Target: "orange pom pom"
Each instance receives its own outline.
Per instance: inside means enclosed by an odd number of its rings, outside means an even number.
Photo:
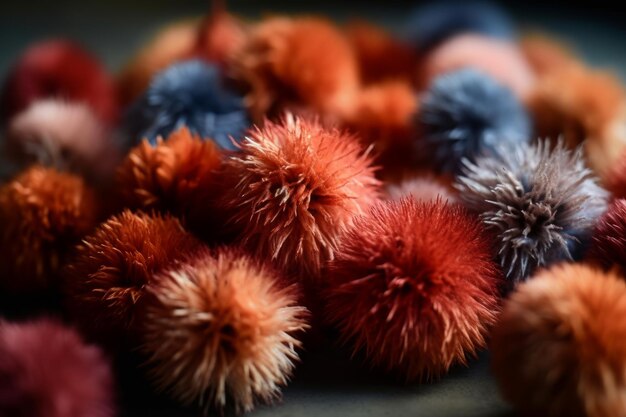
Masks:
[[[0,188],[0,264],[2,268],[0,287],[9,292],[35,292],[56,289],[59,270],[73,245],[77,243],[96,226],[98,215],[94,193],[80,177],[34,165]]]
[[[287,383],[298,357],[295,350],[301,344],[294,336],[306,328],[305,308],[297,306],[293,287],[286,287],[273,270],[243,254],[229,249],[220,249],[214,256],[207,249],[181,265],[159,275],[150,286],[143,317],[143,349],[149,357],[147,364],[152,377],[160,388],[169,390],[175,398],[186,404],[195,402],[220,409],[232,405],[239,411],[251,411],[257,401],[270,402],[280,396],[280,387]]]
[[[143,213],[133,214],[127,210],[119,215],[111,218],[104,223],[78,246],[76,255],[63,271],[64,285],[68,310],[71,316],[90,339],[97,341],[114,350],[122,348],[135,348],[137,341],[137,311],[145,295],[145,287],[153,281],[155,274],[173,266],[179,261],[189,256],[202,245],[183,229],[178,220],[170,217],[151,216]]]
[[[581,264],[563,264],[540,272],[533,278],[521,284],[506,303],[492,334],[492,352],[493,370],[504,397],[526,415],[553,417],[561,416],[584,417],[604,417],[626,415],[626,322],[620,318],[626,317],[626,284],[623,278],[613,273],[604,273]]]
[[[290,106],[309,106],[322,113],[332,113],[350,104],[359,85],[358,68],[354,54],[349,44],[340,31],[328,21],[318,18],[271,18],[260,23],[251,29],[250,36],[232,60],[231,65],[235,78],[242,82],[249,90],[246,100],[253,118],[260,123],[264,117],[271,117],[280,115],[284,109]]]
[[[346,28],[347,37],[353,48],[359,65],[361,80],[365,83],[375,83],[387,80],[402,80],[412,85],[417,60],[417,56],[412,47],[401,42],[381,28],[364,21],[352,21]]]
[[[288,114],[280,124],[266,122],[265,127],[251,130],[241,145],[241,152],[232,156],[224,163],[233,180],[232,186],[226,187],[222,201],[230,223],[240,230],[240,236],[244,243],[262,258],[274,261],[281,267],[300,276],[314,278],[318,276],[323,262],[333,258],[339,236],[355,214],[359,214],[377,198],[379,182],[375,179],[370,157],[353,137],[338,130],[327,130],[317,123],[294,117]]]
[[[526,59],[536,74],[540,77],[551,71],[566,67],[578,62],[578,60],[566,45],[560,43],[546,36],[538,34],[531,34],[522,38],[520,42],[520,48]]]
[[[213,62],[223,65],[227,63],[230,59],[243,44],[247,36],[246,27],[244,23],[226,11],[223,5],[218,1],[214,1],[214,8],[205,18],[200,26],[197,37],[197,42],[195,46],[195,51],[198,56]]]
[[[165,213],[170,213],[182,219],[192,230],[202,232],[203,226],[210,217],[210,208],[218,186],[217,172],[222,164],[222,155],[213,141],[209,140],[205,141],[191,133],[187,128],[183,127],[173,133],[164,141],[159,139],[156,146],[151,146],[147,141],[143,141],[131,151],[119,168],[117,178],[117,188],[123,207],[148,211],[155,210]]]

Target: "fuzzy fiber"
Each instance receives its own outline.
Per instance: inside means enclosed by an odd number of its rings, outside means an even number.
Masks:
[[[511,144],[529,141],[532,131],[531,122],[524,108],[510,91],[487,75],[472,69],[465,69],[443,75],[435,80],[431,87],[423,95],[418,116],[418,123],[421,133],[419,147],[431,152],[442,169],[454,171],[459,169],[463,158],[473,158],[482,153],[494,153],[502,142]]]
[[[113,378],[111,370],[101,351],[94,346],[86,345],[75,331],[49,319],[41,319],[36,321],[17,324],[0,321],[0,407],[0,415],[8,417],[114,417],[115,413]]]
[[[65,261],[70,249],[97,225],[98,217],[98,207],[94,193],[79,177],[34,165],[0,188],[0,264],[2,268],[0,287],[9,293],[34,292],[56,289],[59,270]]]
[[[222,409],[231,406],[238,411],[251,411],[256,402],[270,402],[280,397],[280,387],[287,383],[298,357],[295,350],[301,343],[293,336],[307,327],[304,317],[307,310],[296,305],[295,287],[288,287],[272,269],[253,260],[248,256],[233,249],[220,249],[214,253],[203,251],[188,261],[159,275],[149,289],[143,321],[144,350],[149,357],[147,365],[154,382],[163,390],[167,390],[176,398],[186,404],[198,402],[206,408]]]
[[[338,327],[342,340],[354,348],[355,353],[362,351],[373,367],[396,374],[408,381],[435,378],[443,374],[454,364],[465,364],[467,358],[484,346],[488,329],[495,322],[498,309],[498,288],[501,276],[497,264],[492,261],[491,245],[480,221],[458,206],[445,203],[440,200],[433,202],[418,202],[410,197],[394,202],[386,202],[374,207],[368,215],[358,218],[353,226],[344,236],[337,252],[326,273],[328,289],[326,312],[330,321]]]
[[[626,415],[626,321],[619,319],[626,316],[626,282],[614,273],[604,273],[581,264],[563,264],[540,272],[531,280],[519,286],[506,303],[499,320],[493,331],[491,346],[493,370],[504,398],[517,407],[524,415],[552,417],[612,417]]]
[[[225,85],[222,72],[217,66],[198,60],[191,60],[174,64],[155,76],[144,96],[133,105],[126,117],[127,129],[133,140],[139,141],[145,138],[154,144],[159,136],[164,137],[183,126],[187,126],[194,134],[198,134],[204,139],[214,140],[221,148],[233,149],[232,136],[236,141],[249,125],[247,113],[244,107],[243,99]]]
[[[613,201],[604,214],[598,221],[593,231],[588,253],[587,258],[591,261],[603,267],[608,270],[616,266],[620,269],[623,274],[626,274],[626,200],[620,198]]]
[[[553,147],[549,141],[541,141],[535,145],[522,145],[510,148],[502,148],[497,157],[491,156],[481,157],[474,163],[466,162],[463,173],[457,180],[460,199],[471,209],[480,214],[485,224],[499,236],[499,258],[506,275],[513,283],[525,279],[537,268],[561,260],[570,259],[590,233],[599,216],[606,210],[607,192],[599,187],[590,170],[585,167],[581,153],[568,150],[560,142]]]
[[[251,130],[241,144],[240,152],[227,159],[225,164],[233,185],[226,188],[222,201],[231,225],[240,230],[240,239],[252,251],[265,259],[271,259],[284,269],[304,277],[317,277],[323,263],[334,257],[339,236],[355,214],[361,214],[378,196],[379,181],[375,178],[370,156],[352,136],[337,130],[327,130],[317,123],[304,120],[287,114],[280,125],[267,121],[264,127]]]
[[[64,269],[63,274],[67,308],[72,318],[90,338],[102,343],[113,351],[119,348],[133,348],[137,339],[137,310],[145,294],[145,288],[153,279],[155,274],[173,266],[178,262],[191,254],[200,247],[200,243],[184,230],[176,218],[124,211],[119,215],[111,218],[104,223],[78,246],[75,256]]]

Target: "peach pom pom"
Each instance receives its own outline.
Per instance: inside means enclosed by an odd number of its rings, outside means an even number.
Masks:
[[[433,176],[419,176],[412,178],[406,179],[397,184],[392,184],[388,186],[386,190],[388,199],[393,200],[399,200],[405,197],[410,196],[416,200],[425,202],[432,201],[439,199],[450,202],[456,202],[456,197],[450,186],[440,179]]]
[[[493,331],[491,346],[493,370],[504,398],[525,415],[552,417],[609,417],[626,415],[626,322],[620,318],[626,317],[626,282],[614,273],[604,273],[581,264],[563,264],[540,272],[532,279],[520,285],[507,302]]]
[[[531,34],[522,38],[520,42],[520,48],[526,59],[536,75],[540,77],[550,72],[570,65],[577,62],[578,60],[568,46],[560,43],[546,36],[538,34]]]

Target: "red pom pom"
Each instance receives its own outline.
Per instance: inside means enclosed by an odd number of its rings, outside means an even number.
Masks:
[[[76,332],[54,321],[45,319],[30,323],[18,324],[0,323],[0,415],[10,417],[111,417],[115,415],[113,383],[111,371],[100,350],[93,346],[85,345]]]
[[[589,260],[607,269],[617,266],[621,269],[623,273],[626,273],[626,199],[616,199],[609,207],[607,211],[598,221],[593,232],[588,255]]]
[[[472,355],[485,344],[486,331],[495,321],[498,308],[498,286],[501,276],[480,221],[458,206],[440,202],[419,203],[409,197],[397,202],[386,202],[374,207],[368,215],[358,219],[343,239],[335,258],[329,265],[327,315],[339,329],[345,341],[353,344],[355,352],[362,350],[373,366],[401,375],[408,380],[439,376],[455,363],[465,363],[467,355]]]
[[[145,293],[145,286],[152,282],[154,274],[172,266],[180,260],[191,254],[201,246],[199,242],[183,229],[178,220],[170,217],[151,216],[141,213],[136,214],[126,211],[118,216],[113,217],[104,223],[77,248],[77,255],[63,271],[64,283],[68,309],[72,317],[91,339],[101,342],[112,348],[121,347],[133,347],[136,340],[136,311]]]
[[[66,100],[88,104],[102,122],[109,125],[114,124],[118,116],[118,106],[114,82],[98,60],[73,42],[65,40],[50,40],[32,45],[24,52],[8,75],[0,101],[2,116],[5,120],[24,110],[35,100],[47,98],[61,98]]]
[[[295,349],[301,344],[294,336],[307,327],[304,317],[307,310],[296,305],[297,298],[293,287],[286,287],[283,279],[275,271],[244,254],[230,249],[219,249],[214,255],[205,249],[186,262],[159,275],[150,287],[143,319],[144,350],[149,357],[148,364],[152,376],[160,388],[170,390],[173,396],[184,403],[198,402],[209,407],[223,408],[232,404],[238,411],[250,411],[257,400],[268,402],[280,396],[280,386],[285,385],[298,358]]]
[[[243,243],[262,258],[274,261],[281,267],[300,276],[311,278],[317,277],[323,262],[333,258],[339,236],[355,214],[359,214],[377,198],[379,182],[375,179],[370,157],[353,137],[337,130],[327,130],[317,123],[287,115],[281,124],[266,122],[265,127],[252,130],[241,144],[241,152],[230,157],[224,164],[233,185],[226,187],[222,202],[230,223],[238,229]]]

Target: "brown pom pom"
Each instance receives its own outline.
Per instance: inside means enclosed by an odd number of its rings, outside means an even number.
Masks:
[[[72,317],[92,340],[104,343],[109,348],[134,346],[136,339],[136,309],[145,294],[145,286],[152,282],[154,274],[171,267],[180,260],[188,256],[200,247],[200,243],[184,230],[178,221],[171,217],[151,216],[143,213],[133,214],[127,210],[119,215],[111,218],[104,223],[78,246],[76,256],[63,271],[64,284],[68,309]]]
[[[70,248],[97,225],[98,212],[94,194],[80,177],[39,166],[35,166],[23,172],[14,179],[0,188],[0,262],[2,270],[0,286],[10,292],[36,292],[55,288],[58,270],[62,265]]]
[[[160,275],[149,288],[144,318],[144,350],[149,356],[148,365],[153,378],[161,389],[169,390],[174,397],[186,404],[197,402],[206,407],[222,408],[232,405],[239,411],[251,411],[256,401],[269,402],[280,396],[280,387],[286,384],[291,374],[298,356],[295,350],[301,343],[293,336],[307,327],[304,318],[306,309],[297,306],[293,287],[285,287],[274,271],[243,254],[229,249],[219,249],[214,257],[207,249],[183,264]]]
[[[197,55],[212,62],[224,65],[243,44],[247,36],[246,27],[244,23],[226,11],[225,7],[220,0],[213,2],[213,10],[205,17],[198,31],[197,40],[195,51]]]
[[[626,284],[622,278],[612,273],[603,273],[581,264],[563,264],[541,272],[532,279],[520,285],[507,302],[492,335],[492,353],[493,369],[504,397],[527,416],[605,417],[626,415],[626,323],[622,318],[626,316]]]
[[[431,175],[424,175],[403,180],[399,183],[389,185],[386,190],[388,199],[393,200],[399,200],[405,197],[410,196],[416,200],[425,202],[432,201],[439,199],[450,202],[456,202],[456,197],[448,182],[447,185],[441,178],[437,178]]]
[[[349,44],[340,31],[328,21],[318,18],[286,18],[278,17],[265,20],[251,29],[250,36],[232,60],[231,67],[235,78],[244,84],[249,90],[246,101],[255,122],[261,122],[264,117],[272,117],[282,115],[282,110],[290,106],[309,106],[321,113],[331,113],[350,105],[359,84],[357,62]]]
[[[118,191],[124,206],[131,209],[156,210],[165,213],[170,213],[184,220],[192,229],[201,228],[205,217],[210,217],[209,208],[217,186],[216,173],[222,163],[222,155],[213,141],[209,140],[204,141],[199,137],[193,135],[185,126],[173,133],[164,141],[159,138],[155,147],[144,141],[130,152],[118,170],[117,181]]]
[[[240,146],[241,152],[230,157],[225,164],[234,184],[224,190],[223,205],[232,225],[240,230],[240,237],[247,246],[265,259],[271,259],[287,270],[308,277],[317,277],[323,262],[333,258],[339,235],[355,214],[361,213],[377,198],[379,182],[375,179],[370,157],[353,137],[338,130],[327,130],[315,122],[309,122],[288,114],[281,124],[266,122],[265,127],[251,130]]]
[[[396,202],[385,202],[374,207],[369,214],[358,218],[353,226],[344,236],[335,258],[331,263],[326,274],[328,287],[327,316],[339,329],[342,339],[350,343],[356,352],[362,351],[370,362],[379,369],[394,373],[409,380],[439,376],[447,371],[453,363],[466,363],[466,358],[484,346],[487,330],[495,321],[498,308],[498,286],[501,274],[497,265],[492,258],[491,244],[479,220],[457,205],[449,205],[439,200],[432,202],[417,202],[409,197]]]
[[[567,45],[562,44],[546,36],[539,34],[531,34],[523,37],[520,42],[520,48],[526,59],[534,71],[538,76],[542,76],[551,71],[557,70],[571,65],[579,61],[570,50]]]
[[[626,94],[617,78],[606,72],[589,70],[578,64],[574,64],[549,72],[539,79],[533,92],[528,99],[528,105],[534,115],[537,136],[554,138],[562,136],[568,146],[575,147],[584,143],[588,164],[602,177],[606,176],[606,168],[612,165],[626,147],[626,134],[620,128],[623,122],[626,106]]]
[[[176,61],[183,60],[192,56],[197,43],[199,22],[194,20],[184,20],[167,26],[159,31],[151,41],[142,48],[126,66],[122,71],[117,80],[119,93],[122,104],[127,105],[139,97],[147,88],[154,75]]]
[[[375,83],[387,80],[402,80],[410,84],[413,82],[415,68],[417,64],[417,58],[413,48],[395,39],[383,29],[364,21],[359,20],[348,23],[346,30],[347,37],[355,52],[359,66],[361,79],[365,83]]]

